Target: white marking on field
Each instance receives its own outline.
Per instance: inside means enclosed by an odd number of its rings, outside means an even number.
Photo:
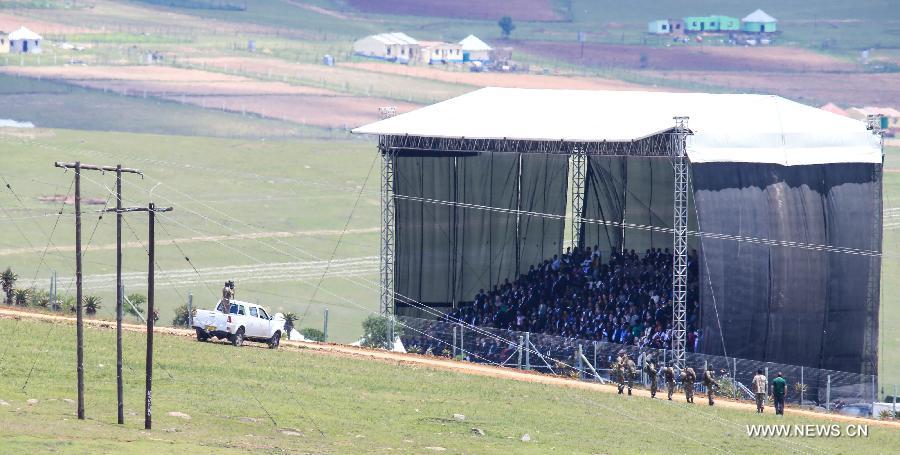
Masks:
[[[329,269],[327,260],[260,264],[203,268],[157,271],[155,277],[157,284],[165,287],[198,284],[220,284],[227,280],[233,280],[241,282],[271,282],[276,281],[289,282],[321,277],[323,272],[328,268],[327,277],[344,277],[364,275],[374,273],[379,270],[378,256],[367,256],[333,260]],[[85,276],[83,280],[84,286],[93,290],[115,290],[116,274],[98,274]],[[123,272],[123,282],[127,288],[146,285],[146,272]]]

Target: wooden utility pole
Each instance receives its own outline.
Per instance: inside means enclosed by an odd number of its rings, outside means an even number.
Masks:
[[[77,385],[77,411],[78,419],[85,420],[84,399],[83,334],[83,320],[82,253],[81,242],[82,238],[81,213],[81,170],[112,171],[117,172],[117,189],[121,191],[121,172],[140,173],[136,170],[127,168],[107,166],[87,165],[80,162],[71,163],[55,162],[54,166],[59,168],[75,170],[75,194],[76,260],[76,341]],[[119,419],[119,423],[124,423],[122,399],[121,360],[121,317],[117,317],[117,356],[117,367]],[[121,314],[121,244],[119,240],[117,256],[117,294],[119,298],[117,304],[119,314]],[[117,208],[121,203],[121,194],[120,191],[117,195]]]
[[[153,341],[155,318],[155,258],[155,213],[172,211],[173,207],[159,208],[152,202],[146,207],[115,208],[107,211],[115,211],[120,215],[127,212],[147,212],[149,216],[148,237],[148,292],[147,296],[148,304],[146,321],[147,327],[146,339],[145,376],[145,429],[150,430],[152,426],[152,377],[153,355]]]
[[[122,371],[123,362],[122,329],[123,310],[124,288],[122,278],[122,172],[129,172],[143,175],[139,170],[124,170],[120,164],[116,166],[116,276],[117,280],[116,317],[116,345],[117,359],[116,363],[117,385],[117,424],[124,424],[123,376]]]
[[[85,420],[84,397],[84,386],[83,345],[83,312],[82,259],[82,250],[81,245],[82,237],[81,214],[81,188],[80,184],[81,162],[76,162],[74,167],[75,171],[75,192],[76,266],[76,349],[77,389],[77,418],[81,420]]]

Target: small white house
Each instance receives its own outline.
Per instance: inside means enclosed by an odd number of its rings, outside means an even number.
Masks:
[[[30,53],[34,54],[41,53],[40,45],[42,38],[41,36],[23,26],[8,35],[9,47],[11,53]]]
[[[492,47],[474,35],[469,35],[458,43],[462,45],[463,61],[489,61],[493,50]]]
[[[386,33],[368,36],[354,42],[353,50],[356,55],[387,60],[391,61],[406,62],[412,61],[419,58],[419,42],[413,38],[401,32],[396,32],[392,33]]]
[[[427,64],[450,63],[456,63],[463,62],[464,58],[463,53],[463,45],[456,43],[450,43],[434,41],[419,41],[420,49],[421,61]]]
[[[670,22],[665,19],[660,20],[654,20],[648,22],[648,34],[668,34],[672,32],[670,28]]]

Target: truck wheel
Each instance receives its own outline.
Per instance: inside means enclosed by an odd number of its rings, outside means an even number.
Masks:
[[[281,335],[280,331],[278,331],[270,338],[269,343],[269,348],[272,349],[276,349],[279,347],[280,343],[280,339]]]
[[[237,347],[241,346],[243,344],[244,338],[244,330],[243,328],[239,328],[237,332],[233,335],[232,335],[230,340],[233,345]]]
[[[199,328],[195,328],[198,342],[206,342],[209,338],[208,334],[206,334],[206,332]]]

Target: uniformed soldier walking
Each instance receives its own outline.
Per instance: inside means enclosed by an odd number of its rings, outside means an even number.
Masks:
[[[694,383],[697,379],[695,371],[690,366],[683,371],[681,377],[682,383],[685,393],[687,403],[693,403],[693,391]]]
[[[632,395],[633,381],[636,375],[637,371],[637,367],[634,361],[625,354],[625,371],[627,387],[629,396]]]
[[[645,362],[644,370],[647,375],[650,382],[650,386],[651,398],[655,398],[655,395],[657,391],[657,376],[658,372],[655,363],[655,361],[652,357],[648,357]]]
[[[671,401],[676,387],[676,377],[674,369],[670,366],[664,368],[663,373],[667,388],[668,400]]]
[[[704,374],[703,383],[707,390],[708,401],[710,406],[714,406],[714,399],[715,391],[720,387],[714,376],[714,372],[711,368],[707,368]]]
[[[627,355],[624,350],[620,350],[617,357],[614,366],[613,364],[618,391],[618,394],[623,394],[625,386],[625,366]]]

